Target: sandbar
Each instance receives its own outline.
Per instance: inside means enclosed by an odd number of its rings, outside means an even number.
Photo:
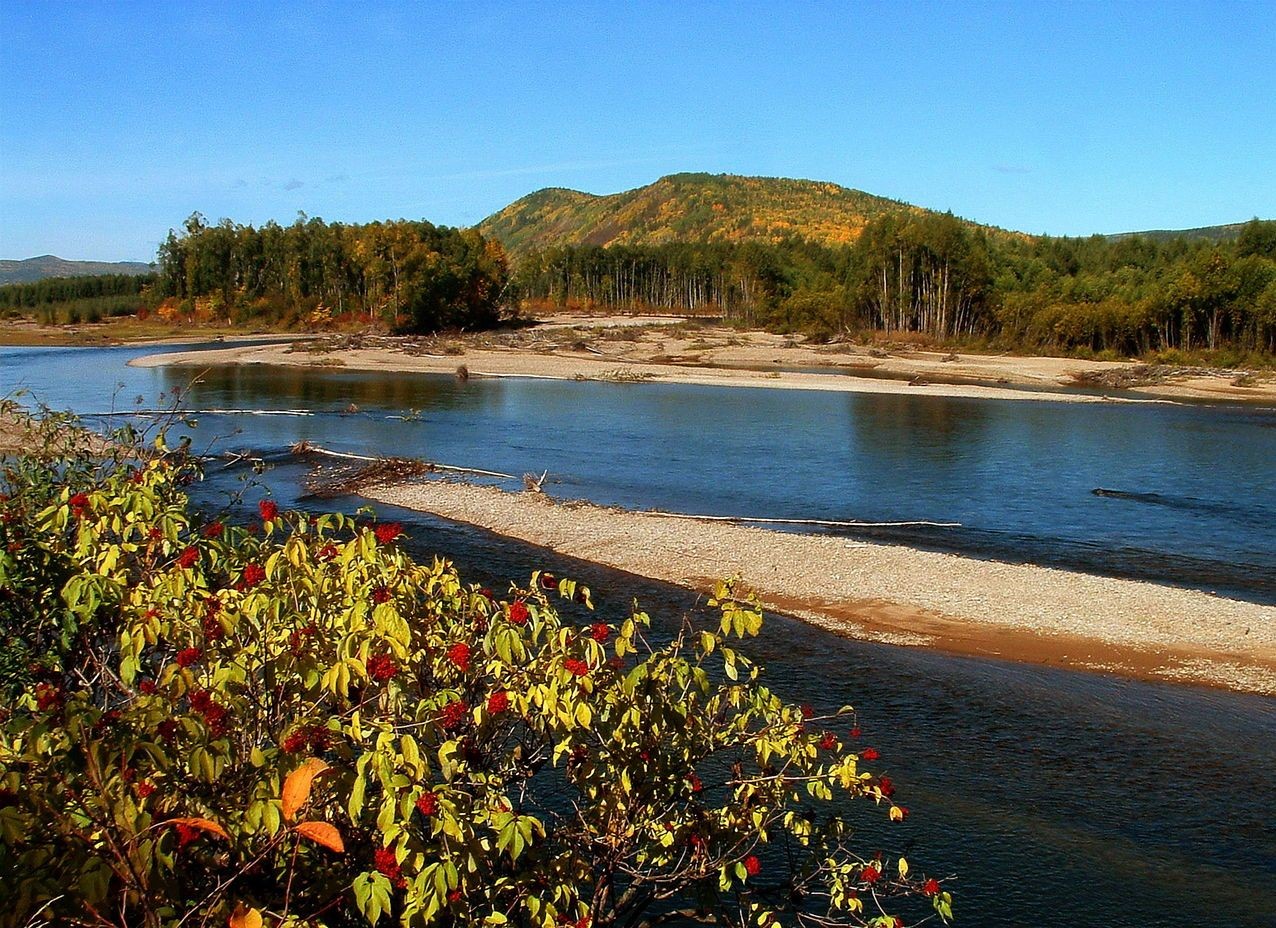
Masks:
[[[542,493],[518,492],[448,480],[428,479],[366,489],[363,495],[380,502],[432,514],[645,577],[706,592],[717,579],[739,575],[767,607],[811,622],[838,634],[892,645],[932,647],[952,653],[1053,665],[1092,672],[1205,685],[1276,696],[1276,608],[1187,589],[1026,564],[1007,563],[831,536],[778,531],[731,523],[692,521],[577,502],[557,502]]]

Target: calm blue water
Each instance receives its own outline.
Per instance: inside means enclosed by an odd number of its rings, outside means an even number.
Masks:
[[[1182,582],[1223,575],[1254,599],[1270,598],[1276,423],[1270,411],[984,402],[691,388],[359,375],[254,369],[208,371],[191,393],[190,406],[325,410],[316,417],[201,416],[196,434],[223,447],[279,448],[303,437],[346,450],[418,455],[516,473],[549,469],[560,481],[552,491],[615,503],[705,512],[798,517],[958,520],[965,530],[897,537],[960,550],[1077,563]],[[867,809],[856,810],[860,845],[905,852],[916,869],[953,874],[961,925],[1145,928],[1223,924],[1256,928],[1276,926],[1276,702],[1261,697],[1131,681],[841,640],[777,616],[747,649],[767,667],[766,681],[786,697],[828,708],[850,702],[912,814],[906,823],[887,828]],[[635,596],[662,622],[697,607],[689,593],[411,512],[390,511],[407,525],[416,554],[448,553],[468,577],[495,586],[542,566],[593,585],[603,615],[620,615]],[[0,350],[0,391],[24,381],[52,405],[98,412],[142,394],[148,404],[190,379],[187,373],[126,369],[123,360],[151,349]],[[266,476],[286,500],[295,498],[303,467],[289,462]],[[234,473],[213,471],[206,489],[213,497],[237,485]],[[1095,486],[1152,497],[1095,497]],[[410,408],[423,410],[418,422],[384,419]],[[353,401],[360,413],[340,414]]]
[[[314,417],[200,415],[199,444],[269,451],[303,438],[348,451],[408,455],[516,474],[549,470],[551,493],[622,506],[776,518],[959,522],[962,527],[856,530],[857,535],[1002,559],[1021,560],[1197,587],[1264,602],[1276,603],[1276,410],[1194,406],[1015,402],[674,385],[477,379],[462,384],[447,376],[378,374],[257,367],[219,367],[202,372],[187,396],[188,409],[313,410]],[[129,406],[140,396],[149,407],[189,384],[195,370],[126,368],[123,361],[153,349],[0,349],[0,389],[22,380],[51,405],[91,413]],[[413,421],[388,418],[419,410]]]

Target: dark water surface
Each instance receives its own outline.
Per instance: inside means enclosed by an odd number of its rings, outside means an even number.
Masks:
[[[1240,592],[1270,603],[1276,564],[1276,414],[1171,406],[1094,406],[540,381],[454,381],[444,378],[229,367],[207,372],[189,397],[191,408],[319,409],[319,416],[200,416],[200,441],[226,434],[225,447],[279,448],[303,437],[343,450],[407,454],[517,473],[546,469],[561,480],[553,492],[627,505],[776,517],[957,520],[965,530],[898,538],[993,556],[1043,560]],[[846,641],[778,616],[746,650],[767,666],[767,682],[786,696],[827,710],[848,702],[859,707],[865,745],[876,746],[912,814],[905,824],[888,826],[864,806],[860,846],[906,852],[914,866],[942,876],[955,872],[959,924],[978,926],[1276,926],[1276,702],[1260,697],[1138,682]],[[604,615],[619,615],[636,595],[658,620],[673,621],[695,603],[686,591],[580,562],[441,520],[393,510],[409,528],[416,553],[448,552],[468,577],[494,586],[543,566],[592,584]],[[118,380],[117,407],[185,383],[190,374],[122,367],[139,349],[0,349],[0,391],[24,381],[51,405],[95,412],[107,410]],[[302,469],[290,463],[267,475],[284,502],[294,497]],[[235,485],[231,472],[220,472],[203,490],[213,498]],[[422,409],[413,422],[384,418]],[[1096,486],[1132,495],[1095,497]],[[361,413],[338,414],[353,401]]]

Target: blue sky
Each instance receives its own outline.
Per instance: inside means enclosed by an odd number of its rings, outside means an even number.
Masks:
[[[604,194],[644,184],[666,173],[695,170],[822,179],[1019,230],[1065,234],[1185,227],[1276,216],[1276,3],[730,3],[534,4],[497,3],[33,3],[0,1],[0,258],[52,253],[69,258],[150,259],[160,238],[193,211],[253,223],[307,214],[341,222],[404,217],[467,225],[533,189],[560,185]]]

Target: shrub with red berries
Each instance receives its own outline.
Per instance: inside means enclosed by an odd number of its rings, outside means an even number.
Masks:
[[[479,928],[500,912],[508,923],[543,928],[642,923],[658,913],[643,894],[598,895],[594,877],[599,860],[660,887],[664,908],[683,902],[732,925],[745,910],[758,925],[797,922],[797,908],[823,926],[873,926],[951,916],[951,896],[936,879],[912,877],[906,861],[854,848],[859,816],[903,822],[909,810],[889,801],[897,786],[870,766],[878,751],[845,752],[833,731],[859,732],[851,710],[791,706],[761,685],[739,642],[759,633],[763,617],[745,591],[722,583],[702,613],[656,629],[641,611],[595,618],[590,590],[568,577],[541,572],[504,594],[466,585],[445,559],[419,565],[398,545],[403,525],[284,513],[268,498],[257,505],[265,529],[196,518],[182,490],[194,473],[188,462],[163,452],[129,457],[118,469],[30,469],[35,485],[6,485],[0,563],[33,615],[66,616],[30,653],[49,654],[0,716],[0,893],[14,922],[74,923],[88,912],[125,913],[128,923],[253,923],[306,912],[331,925],[418,920]]]

